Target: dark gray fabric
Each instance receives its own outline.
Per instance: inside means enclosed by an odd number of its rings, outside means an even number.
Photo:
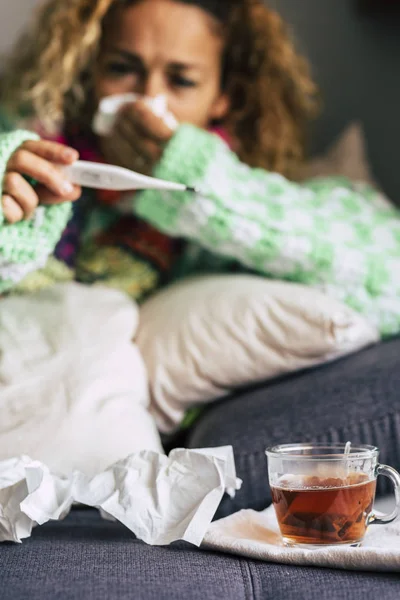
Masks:
[[[188,545],[182,544],[166,548],[150,547],[134,539],[133,535],[120,525],[101,520],[96,510],[75,510],[64,523],[52,523],[35,530],[33,537],[20,545],[0,545],[0,600],[112,600],[116,599],[149,600],[211,600],[251,598],[251,580],[247,576],[248,571],[244,560],[234,561],[222,555],[207,555]]]
[[[253,600],[375,600],[378,595],[386,600],[397,600],[400,596],[400,579],[398,575],[360,573],[281,566],[201,551],[186,544],[177,544],[169,548],[149,547],[136,540],[119,524],[102,521],[95,510],[76,510],[62,523],[52,523],[36,530],[32,538],[21,545],[0,545],[0,600]]]
[[[213,406],[205,412],[191,433],[187,442],[188,447],[210,447],[226,444],[233,444],[238,474],[244,481],[242,489],[233,500],[225,497],[217,515],[224,516],[242,508],[251,507],[259,510],[270,504],[270,493],[267,481],[267,463],[264,451],[267,446],[279,443],[305,441],[366,443],[377,445],[381,450],[380,461],[400,469],[400,338],[378,345],[329,365],[248,391]],[[380,478],[379,493],[391,489],[386,479]]]
[[[253,598],[260,600],[376,600],[400,600],[400,576],[396,574],[388,574],[349,572],[337,570],[296,567],[253,562],[249,560],[248,564],[251,575],[254,592]]]

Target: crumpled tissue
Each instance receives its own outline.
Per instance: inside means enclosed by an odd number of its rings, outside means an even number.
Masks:
[[[178,126],[178,122],[172,113],[168,112],[167,99],[164,95],[159,95],[155,97],[148,97],[136,94],[131,93],[125,94],[109,96],[101,100],[97,111],[93,120],[92,129],[97,135],[104,136],[110,134],[115,124],[118,112],[124,105],[135,102],[141,98],[153,112],[157,116],[164,120],[165,124],[174,132]]]
[[[93,477],[89,477],[76,470],[70,477],[60,477],[54,474],[42,463],[24,456],[0,462],[0,542],[8,541],[17,542],[30,537],[33,527],[50,521],[64,519],[74,503],[98,508],[104,517],[118,520],[135,534],[138,538],[151,545],[166,545],[181,539],[196,545],[200,545],[224,493],[234,494],[242,483],[236,476],[232,446],[198,450],[176,449],[168,456],[152,451],[142,451],[117,462],[103,472]]]

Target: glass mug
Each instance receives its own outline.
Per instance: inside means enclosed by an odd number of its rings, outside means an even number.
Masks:
[[[272,493],[272,499],[284,544],[288,546],[314,548],[340,545],[359,546],[370,523],[389,523],[397,518],[400,507],[400,475],[393,468],[378,463],[379,450],[375,447],[364,445],[354,447],[343,444],[330,445],[305,443],[279,445],[267,449],[269,481]],[[386,475],[394,484],[396,506],[391,514],[377,517],[373,512],[377,475]]]

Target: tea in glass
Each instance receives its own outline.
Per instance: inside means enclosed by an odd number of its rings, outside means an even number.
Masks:
[[[378,462],[379,452],[378,448],[365,445],[353,446],[348,442],[344,444],[336,444],[300,443],[280,445],[267,449],[269,483],[271,488],[273,503],[284,544],[309,548],[343,545],[358,545],[362,542],[369,524],[389,523],[397,517],[400,507],[400,475],[391,467]],[[376,487],[376,479],[380,474],[389,478],[394,486],[396,506],[390,514],[378,517],[372,512]]]
[[[344,479],[332,477],[323,477],[311,476],[295,481],[281,477],[280,486],[271,486],[272,498],[281,532],[286,543],[319,544],[357,544],[363,539],[372,513],[376,484],[375,480],[369,480],[367,476],[361,473],[351,473]]]

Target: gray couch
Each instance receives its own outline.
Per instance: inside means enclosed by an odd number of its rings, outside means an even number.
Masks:
[[[63,522],[49,524],[34,531],[33,537],[19,546],[8,544],[0,546],[0,600],[230,600],[375,600],[378,595],[385,600],[398,600],[400,596],[400,575],[356,572],[277,565],[202,551],[182,543],[167,547],[150,547],[137,540],[121,525],[101,520],[96,511],[79,508]],[[269,444],[290,440],[336,441],[350,438],[354,442],[377,443],[382,449],[382,460],[400,468],[400,340],[393,340],[327,366],[247,391],[212,407],[188,435],[186,444],[193,447],[230,443],[234,446],[239,477],[244,479],[244,486],[234,500],[224,499],[220,509],[220,516],[244,507],[264,508],[270,501],[264,449]]]
[[[190,600],[332,600],[375,600],[378,596],[387,600],[398,600],[400,596],[400,575],[282,566],[202,551],[182,543],[165,548],[149,547],[137,540],[119,524],[102,521],[95,510],[78,509],[62,523],[51,523],[34,531],[33,537],[20,546],[0,545],[0,600]],[[291,440],[328,441],[347,440],[377,444],[381,449],[381,460],[400,469],[400,340],[396,339],[323,367],[249,389],[212,406],[184,439],[174,441],[193,447],[233,444],[238,472],[245,483],[234,500],[224,499],[217,515],[222,516],[244,507],[263,508],[270,502],[264,452],[266,445]],[[324,147],[352,117],[360,117],[366,126],[373,164],[378,177],[394,200],[400,192],[397,144],[399,137],[400,82],[398,75],[400,40],[394,34],[394,23],[363,20],[353,13],[351,0],[274,0],[293,24],[295,31],[312,58],[326,98],[326,111],[316,135],[316,147]]]

